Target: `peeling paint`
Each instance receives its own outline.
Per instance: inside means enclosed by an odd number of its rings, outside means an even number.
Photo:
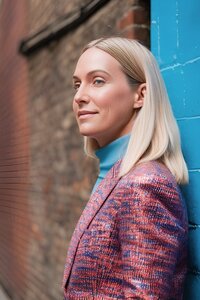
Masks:
[[[189,169],[189,172],[191,172],[189,173],[196,172],[200,173],[200,169]]]
[[[198,224],[189,224],[189,229],[194,229],[192,230],[199,228],[200,228],[200,225]]]
[[[176,45],[178,49],[179,47],[179,12],[178,1],[176,1]]]
[[[200,57],[197,57],[197,58],[189,60],[184,63],[177,63],[161,69],[161,73],[162,72],[169,70],[175,70],[176,68],[183,67],[189,64],[192,64],[200,60]]]
[[[157,39],[158,51],[158,55],[159,61],[161,57],[160,56],[160,21],[158,16],[157,21]]]
[[[200,119],[200,118],[199,114],[198,116],[194,116],[188,117],[177,118],[178,121],[187,120],[191,120]]]

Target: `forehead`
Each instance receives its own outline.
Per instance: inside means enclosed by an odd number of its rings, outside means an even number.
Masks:
[[[104,70],[108,72],[112,72],[121,71],[121,66],[119,62],[109,54],[106,52],[102,50],[95,47],[94,47],[87,49],[80,57],[77,63],[74,74],[81,73],[87,73],[93,71],[91,70],[99,69]]]

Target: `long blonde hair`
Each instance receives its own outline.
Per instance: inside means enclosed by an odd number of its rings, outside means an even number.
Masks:
[[[118,37],[112,37],[110,38],[103,38],[90,42],[83,50],[83,52],[92,47],[95,47],[106,52],[116,59],[121,65],[125,74],[128,78],[130,83],[131,79],[138,82],[146,83],[146,93],[144,103],[142,107],[138,112],[133,126],[128,146],[120,167],[120,177],[129,172],[132,167],[139,163],[154,160],[158,160],[164,163],[174,176],[179,184],[184,184],[188,182],[188,170],[181,150],[179,130],[171,108],[164,82],[161,75],[156,61],[154,57],[148,49],[135,40]],[[94,138],[84,137],[85,147],[85,152],[90,156],[94,157],[94,153],[98,146]]]

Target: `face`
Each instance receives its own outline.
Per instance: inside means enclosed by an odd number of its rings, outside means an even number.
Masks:
[[[100,147],[101,147],[118,138],[130,132],[133,124],[134,98],[136,96],[136,92],[130,86],[119,62],[107,53],[97,48],[93,47],[84,52],[79,59],[76,66],[73,78],[73,82],[75,90],[75,95],[73,101],[73,108],[81,134],[85,136],[95,138]]]

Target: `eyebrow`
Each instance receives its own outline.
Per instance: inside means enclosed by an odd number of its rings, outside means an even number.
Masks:
[[[87,76],[90,76],[94,74],[95,73],[99,72],[104,73],[109,76],[111,76],[107,71],[99,69],[95,69],[97,70],[93,70],[87,73]],[[79,77],[75,75],[73,75],[73,79],[79,79]]]

